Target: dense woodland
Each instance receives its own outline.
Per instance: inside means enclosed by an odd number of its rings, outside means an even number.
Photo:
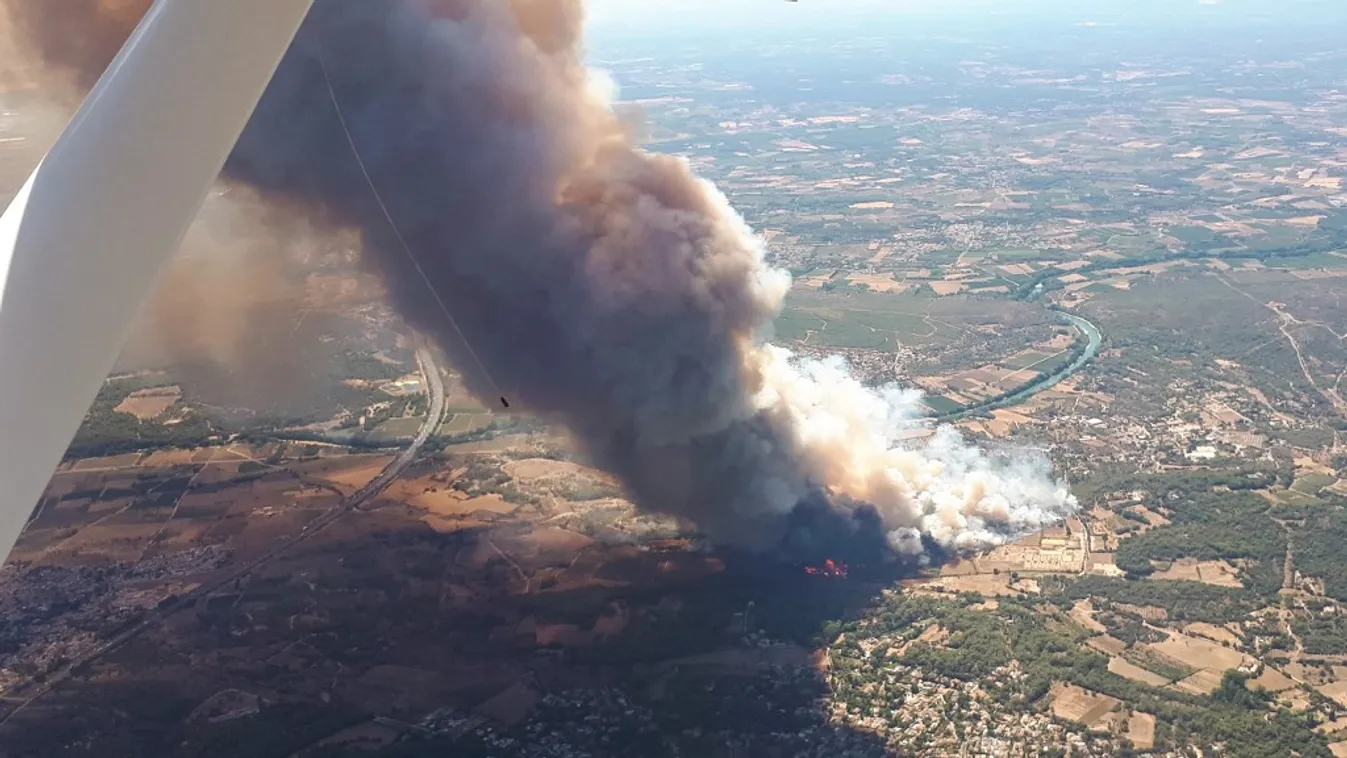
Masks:
[[[1123,540],[1116,554],[1116,564],[1134,578],[1143,577],[1154,572],[1156,563],[1188,558],[1203,560],[1251,561],[1244,573],[1244,584],[1252,593],[1265,597],[1273,596],[1282,587],[1282,566],[1285,556],[1287,540],[1285,532],[1269,519],[1268,512],[1272,507],[1265,498],[1246,492],[1213,492],[1209,491],[1185,497],[1177,492],[1166,496],[1174,522]]]
[[[1347,601],[1347,562],[1344,558],[1344,548],[1347,544],[1347,508],[1340,504],[1335,503],[1325,508],[1316,510],[1307,520],[1305,528],[1296,534],[1294,544],[1296,565],[1299,570],[1323,581],[1326,594],[1338,600]]]

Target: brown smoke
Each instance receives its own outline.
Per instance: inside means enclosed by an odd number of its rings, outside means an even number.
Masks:
[[[1041,524],[1074,504],[1038,462],[1006,465],[986,458],[946,430],[925,448],[900,448],[892,435],[915,406],[910,393],[863,389],[838,363],[803,364],[765,342],[790,280],[764,264],[764,248],[713,187],[696,177],[684,161],[639,150],[583,63],[580,0],[318,0],[226,166],[226,176],[326,227],[358,230],[365,264],[387,283],[393,302],[408,323],[437,337],[481,397],[501,397],[567,426],[600,464],[621,477],[639,506],[689,518],[715,539],[752,548],[842,554],[919,551],[926,539],[954,548],[994,543],[1019,528]],[[87,82],[98,41],[122,18],[97,3],[45,0],[68,9],[60,21],[25,26],[53,64],[77,67],[79,80]],[[48,36],[56,27],[84,42],[72,52]]]
[[[306,278],[313,270],[312,260],[324,253],[331,240],[302,224],[274,219],[250,191],[235,186],[225,195],[210,198],[185,238],[179,253],[170,261],[118,361],[118,370],[168,369],[197,393],[193,398],[223,410],[258,413],[269,418],[299,418],[308,416],[318,396],[328,390],[328,378],[340,371],[338,345],[319,344],[319,338],[331,344],[353,330],[354,324],[329,317],[338,303],[310,300]]]
[[[52,68],[70,77],[71,93],[81,93],[91,88],[122,46],[154,0],[5,0],[0,5],[0,27],[14,34],[16,41],[29,44],[20,52],[37,53]]]
[[[305,416],[315,405],[314,397],[339,370],[337,351],[313,344],[312,336],[339,337],[352,327],[315,313],[306,298],[305,275],[311,271],[308,259],[335,241],[292,213],[279,212],[247,187],[234,186],[209,198],[184,240],[180,252],[171,259],[119,359],[117,370],[168,369],[201,393],[199,399],[225,410],[250,410],[271,417]],[[41,2],[0,1],[0,44],[16,52],[0,58],[0,68],[22,83],[38,85],[43,102],[25,102],[25,115],[50,114],[61,122],[31,129],[22,136],[39,145],[48,143],[135,28],[153,0],[45,0]]]

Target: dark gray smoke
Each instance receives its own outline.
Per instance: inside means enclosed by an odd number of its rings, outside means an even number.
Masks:
[[[763,248],[716,191],[679,160],[636,149],[581,57],[582,12],[579,0],[319,0],[226,166],[226,174],[324,225],[360,231],[365,262],[386,280],[398,310],[414,327],[436,336],[479,396],[508,401],[566,426],[600,465],[620,476],[641,508],[687,517],[714,539],[746,547],[832,554],[892,548],[919,552],[923,538],[951,547],[980,546],[1053,518],[1073,503],[1040,464],[1007,466],[989,460],[944,433],[927,449],[900,449],[891,434],[913,409],[909,394],[865,390],[834,363],[802,365],[764,341],[790,282],[763,262]]]

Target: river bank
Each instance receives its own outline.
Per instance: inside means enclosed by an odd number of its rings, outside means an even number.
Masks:
[[[1058,371],[1042,377],[1013,392],[977,405],[967,407],[957,410],[930,416],[932,420],[944,422],[955,421],[977,414],[1021,404],[1039,393],[1049,389],[1079,371],[1095,357],[1102,344],[1102,333],[1095,324],[1080,316],[1062,311],[1056,311],[1058,316],[1072,325],[1086,337],[1086,344],[1074,360]]]

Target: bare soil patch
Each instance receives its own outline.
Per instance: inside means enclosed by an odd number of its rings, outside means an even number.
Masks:
[[[504,453],[518,448],[529,443],[531,438],[529,434],[510,434],[487,440],[448,445],[444,448],[444,452],[455,454],[474,454]]]
[[[1294,712],[1301,713],[1308,710],[1313,704],[1310,693],[1300,688],[1291,688],[1280,693],[1275,697],[1278,703]]]
[[[1295,682],[1284,674],[1273,667],[1265,665],[1261,674],[1256,678],[1250,681],[1251,686],[1264,688],[1272,692],[1281,692],[1296,686]]]
[[[505,500],[499,494],[489,494],[477,497],[472,497],[432,477],[422,477],[414,479],[400,479],[392,483],[383,495],[383,499],[399,501],[412,507],[422,509],[441,517],[464,516],[481,511],[502,514],[512,513],[518,506]]]
[[[1005,409],[999,409],[992,412],[993,417],[998,420],[1014,425],[1032,423],[1033,419],[1031,417]]]
[[[1218,683],[1221,672],[1250,662],[1249,657],[1239,652],[1207,640],[1178,633],[1171,633],[1169,638],[1161,642],[1148,644],[1146,647],[1170,659],[1194,669],[1206,670],[1216,672]]]
[[[1099,694],[1083,688],[1068,684],[1059,684],[1054,686],[1052,693],[1052,711],[1054,716],[1089,726],[1094,724],[1119,705],[1121,701],[1110,696]]]
[[[1108,630],[1105,626],[1093,618],[1094,611],[1090,599],[1083,599],[1076,602],[1069,614],[1071,619],[1086,629],[1095,632],[1102,634]]]
[[[193,463],[204,463],[219,459],[220,460],[235,457],[228,454],[225,448],[215,447],[197,449],[193,458]]]
[[[865,285],[871,290],[877,292],[896,292],[901,293],[913,288],[913,284],[909,282],[901,282],[887,275],[875,274],[853,273],[846,278],[852,282]]]
[[[60,498],[83,489],[87,489],[90,483],[96,480],[93,475],[83,475],[72,472],[58,470],[48,484],[43,496],[49,497]]]
[[[1113,657],[1109,659],[1108,669],[1111,673],[1152,686],[1161,687],[1170,683],[1168,679],[1119,657]]]
[[[531,547],[540,552],[556,551],[567,552],[574,552],[591,545],[595,542],[590,538],[580,534],[557,528],[543,528],[532,530],[512,541],[516,544]]]
[[[79,562],[127,562],[139,559],[148,541],[160,531],[161,523],[146,523],[144,524],[102,525],[87,526],[60,546],[51,554],[60,553],[64,563],[73,559]]]
[[[246,493],[245,488],[230,488],[222,491],[194,492],[189,492],[183,495],[178,504],[179,513],[196,517],[217,516],[222,516],[230,510],[236,501]]]
[[[1173,685],[1175,689],[1191,694],[1200,695],[1208,695],[1219,687],[1223,674],[1209,670],[1201,670]]]
[[[1342,705],[1347,706],[1347,680],[1342,680],[1322,685],[1316,688],[1320,693]]]
[[[1157,527],[1166,525],[1171,522],[1164,516],[1149,509],[1147,507],[1138,505],[1125,509],[1144,518],[1151,527]]]
[[[340,488],[353,492],[369,483],[393,460],[394,456],[388,455],[375,455],[371,456],[351,456],[346,458],[323,461],[304,467],[304,473],[316,478],[334,483]]]
[[[1190,558],[1176,560],[1167,570],[1150,575],[1152,580],[1173,580],[1194,581],[1222,587],[1242,588],[1237,569],[1225,561],[1200,561]]]
[[[408,501],[410,505],[428,510],[434,515],[443,517],[467,515],[479,512],[487,512],[505,515],[514,512],[518,506],[503,499],[500,495],[490,494],[473,498],[458,498],[442,493],[437,493],[420,495]]]
[[[131,503],[131,498],[115,498],[117,499],[100,500],[92,502],[89,506],[87,512],[90,517],[99,517],[120,511],[128,507]]]
[[[1202,622],[1196,622],[1187,625],[1184,629],[1186,633],[1203,637],[1213,641],[1239,648],[1242,644],[1241,638],[1229,629],[1225,627]]]
[[[124,455],[107,457],[83,459],[77,462],[70,469],[74,471],[83,471],[93,469],[116,468],[126,468],[134,466],[138,463],[142,455],[141,453],[129,453]]]
[[[226,482],[235,479],[239,476],[239,465],[246,461],[238,460],[238,463],[226,462],[212,463],[199,471],[196,476],[195,484],[201,486]]]
[[[192,465],[197,452],[193,450],[160,450],[151,453],[138,464],[144,468],[153,468]]]
[[[1321,734],[1333,735],[1342,732],[1347,731],[1347,716],[1321,724],[1314,729]]]
[[[985,422],[984,426],[993,437],[1004,437],[1009,436],[1015,427],[1022,424],[1031,423],[1034,419],[1012,411],[1001,409],[992,412],[993,419]]]
[[[1155,741],[1156,717],[1150,713],[1134,712],[1129,718],[1127,724],[1127,737],[1138,750],[1150,750],[1154,748]]]
[[[931,582],[932,586],[951,592],[975,592],[992,597],[1012,595],[1016,595],[1026,590],[1010,587],[1010,578],[1008,574],[997,575],[988,573],[957,576],[943,576]]]
[[[181,399],[181,389],[176,386],[145,389],[133,392],[116,407],[114,411],[131,414],[142,421],[151,420],[161,415]]]
[[[977,567],[973,560],[961,558],[956,556],[940,567],[940,577],[973,575],[978,573]]]
[[[437,533],[448,534],[491,526],[488,522],[465,519],[451,519],[428,514],[421,520]]]
[[[566,566],[582,551],[594,544],[594,540],[581,534],[557,528],[542,528],[515,535],[497,537],[488,541],[489,554],[502,553],[524,572],[531,572],[551,566]]]
[[[1110,635],[1105,634],[1090,638],[1087,643],[1090,647],[1110,655],[1119,655],[1127,649],[1127,643]]]
[[[508,462],[503,467],[504,471],[514,478],[521,481],[530,481],[540,479],[573,476],[591,472],[590,470],[576,463],[539,458]]]
[[[181,519],[176,519],[162,527],[160,532],[152,538],[155,544],[150,547],[146,554],[168,553],[188,548],[201,543],[201,539],[213,525],[212,521]]]

